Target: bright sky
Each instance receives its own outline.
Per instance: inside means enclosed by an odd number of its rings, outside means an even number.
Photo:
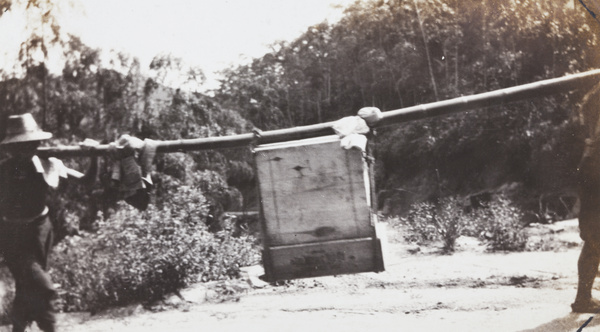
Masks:
[[[310,26],[326,20],[332,23],[341,17],[343,9],[356,0],[169,0],[55,0],[61,9],[60,23],[63,30],[80,36],[83,42],[89,46],[124,51],[139,58],[143,66],[147,66],[153,57],[160,53],[170,53],[192,65],[202,68],[209,79],[209,87],[214,87],[214,72],[249,59],[259,57],[269,51],[268,45],[278,40],[293,40]],[[22,36],[17,33],[27,18],[16,17],[9,12],[0,17],[0,66],[6,67],[12,62]],[[339,4],[343,8],[333,8]]]

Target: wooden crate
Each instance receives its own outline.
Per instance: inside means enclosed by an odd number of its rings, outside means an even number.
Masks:
[[[257,146],[254,151],[261,207],[261,224],[263,232],[263,259],[267,280],[277,280],[384,270],[380,243],[375,230],[376,216],[370,212],[370,169],[364,159],[362,151],[356,149],[346,150],[342,149],[337,135]]]

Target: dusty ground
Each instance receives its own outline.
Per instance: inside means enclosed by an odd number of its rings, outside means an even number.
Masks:
[[[174,304],[166,311],[154,312],[135,306],[92,316],[86,313],[60,315],[60,332],[118,331],[364,331],[577,331],[592,314],[572,314],[569,306],[574,296],[577,279],[576,264],[581,244],[577,235],[576,219],[546,227],[532,228],[533,241],[541,241],[558,249],[553,251],[513,253],[485,253],[481,245],[471,239],[460,239],[459,250],[451,256],[433,253],[431,248],[420,248],[393,241],[398,235],[390,233],[392,240],[387,246],[386,272],[298,280],[282,286],[250,287],[246,279],[233,283],[229,286],[242,291],[231,297],[216,296],[212,288],[201,285],[182,292],[185,298],[196,303],[182,302],[177,298],[170,299]],[[582,330],[586,332],[600,331],[600,314]],[[0,332],[9,331],[6,325],[0,328]],[[598,283],[595,295],[600,296]]]

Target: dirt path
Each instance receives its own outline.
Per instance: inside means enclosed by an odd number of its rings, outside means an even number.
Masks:
[[[552,237],[556,241],[571,243],[571,247],[549,252],[531,252],[503,254],[482,253],[479,247],[465,243],[465,248],[450,256],[446,256],[422,252],[411,255],[404,244],[393,243],[388,246],[385,272],[299,280],[285,286],[270,286],[260,289],[248,289],[238,300],[220,303],[206,302],[155,313],[138,309],[132,314],[107,314],[91,317],[87,314],[61,314],[60,331],[70,332],[111,331],[194,331],[201,330],[224,331],[474,331],[575,331],[592,315],[570,313],[570,304],[575,294],[577,258],[580,250],[574,221],[561,222],[563,231]],[[588,324],[583,331],[600,331],[600,315]],[[5,326],[0,332],[8,331]]]

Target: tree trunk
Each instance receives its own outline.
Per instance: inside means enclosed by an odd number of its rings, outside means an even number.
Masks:
[[[46,119],[47,109],[47,79],[45,62],[42,62],[41,67],[42,73],[42,126],[41,124],[42,129],[47,130],[47,123]],[[42,39],[43,41],[43,36]]]
[[[317,112],[318,120],[317,118],[318,123],[322,123],[323,121],[322,117],[321,100],[321,92],[319,89],[317,92],[317,101],[316,99]]]
[[[428,65],[432,86],[434,92],[435,100],[438,101],[439,99],[436,82],[433,71],[431,58],[428,46],[428,43],[426,35],[420,15],[419,9],[417,4],[417,0],[413,0],[419,25],[423,40],[427,59]]]
[[[458,69],[459,65],[458,46],[459,45],[455,45],[455,70],[454,74],[455,78],[455,91],[456,95],[458,95],[460,90],[459,85],[459,78],[458,74],[459,70]]]
[[[291,109],[290,104],[291,106],[289,91],[289,86],[287,86],[285,92],[286,90],[286,111],[288,118],[289,126],[295,126],[292,116]]]

